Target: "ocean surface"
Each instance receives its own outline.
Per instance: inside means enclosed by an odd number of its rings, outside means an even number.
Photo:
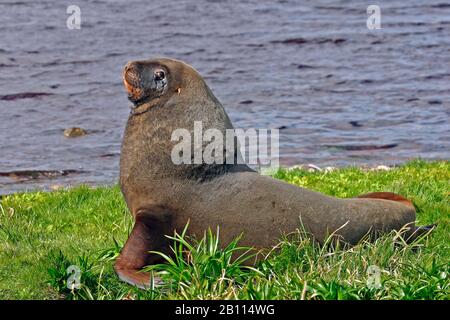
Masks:
[[[95,185],[116,183],[118,176],[121,139],[129,111],[129,104],[121,80],[122,67],[130,60],[167,56],[183,60],[192,65],[202,74],[215,94],[223,104],[236,128],[280,128],[280,163],[287,166],[310,163],[320,166],[399,164],[413,158],[450,159],[450,1],[378,1],[381,11],[381,29],[369,30],[366,26],[368,1],[276,1],[260,0],[240,1],[210,0],[172,1],[26,1],[0,0],[0,194],[84,183]],[[81,8],[81,29],[68,29],[66,8],[73,3]],[[71,127],[83,127],[89,134],[78,138],[65,138],[63,130]]]

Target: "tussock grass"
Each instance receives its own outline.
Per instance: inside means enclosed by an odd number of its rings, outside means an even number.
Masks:
[[[357,168],[346,168],[327,173],[298,170],[279,170],[274,176],[294,184],[339,197],[350,197],[370,191],[390,191],[399,193],[413,200],[418,209],[419,224],[439,223],[437,229],[428,237],[421,238],[411,244],[404,244],[396,233],[387,234],[373,243],[363,241],[358,245],[350,248],[335,243],[320,247],[315,244],[300,230],[293,234],[281,236],[279,244],[254,269],[243,265],[244,260],[253,258],[254,252],[240,247],[238,239],[221,248],[216,234],[221,230],[207,231],[202,239],[189,239],[184,232],[172,236],[174,256],[165,258],[166,263],[149,267],[149,270],[164,280],[164,285],[145,290],[139,290],[119,281],[113,271],[112,265],[131,229],[132,222],[117,186],[93,188],[83,186],[49,193],[37,192],[11,195],[0,199],[0,298],[7,299],[450,299],[450,200],[450,161],[434,162],[414,161],[389,171],[364,171]],[[81,288],[72,290],[67,288],[67,267],[75,265],[81,269]],[[374,267],[380,272],[379,285],[374,285],[369,274]],[[237,261],[230,258],[237,250],[241,255]]]

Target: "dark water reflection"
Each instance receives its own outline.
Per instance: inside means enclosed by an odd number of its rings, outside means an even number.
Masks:
[[[450,95],[450,5],[441,1],[381,1],[382,30],[368,30],[366,25],[368,1],[207,1],[77,1],[82,13],[82,30],[69,30],[66,26],[66,8],[69,3],[50,1],[0,1],[0,115],[0,171],[29,170],[80,170],[86,172],[28,181],[0,177],[0,193],[61,184],[86,182],[96,184],[112,183],[117,179],[120,142],[129,106],[121,82],[121,70],[126,61],[161,55],[182,59],[195,66],[204,76],[229,113],[236,127],[281,128],[281,164],[313,163],[317,165],[393,164],[417,157],[429,159],[448,159],[450,155],[449,131]],[[80,126],[94,133],[76,139],[67,139],[62,135],[64,128]],[[391,148],[356,150],[341,146],[386,145],[398,145]],[[26,96],[14,97],[18,92]],[[41,93],[34,96],[26,93]]]

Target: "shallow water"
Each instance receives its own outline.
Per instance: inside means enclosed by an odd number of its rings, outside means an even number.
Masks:
[[[121,81],[121,71],[126,61],[157,56],[168,56],[184,60],[199,70],[228,112],[237,128],[280,128],[280,161],[282,165],[313,163],[320,166],[395,164],[417,157],[428,159],[450,159],[450,4],[439,1],[407,1],[380,1],[382,30],[369,30],[366,26],[368,1],[305,1],[300,5],[293,1],[193,1],[76,1],[81,9],[81,30],[69,30],[66,26],[66,3],[51,1],[0,1],[0,172],[23,170],[80,170],[84,172],[38,176],[35,180],[0,175],[0,194],[23,190],[78,183],[107,184],[117,181],[120,145],[129,105]],[[76,126],[89,130],[87,136],[72,139],[63,137],[63,129]],[[361,146],[375,146],[394,145],[394,147],[376,150],[353,150]]]

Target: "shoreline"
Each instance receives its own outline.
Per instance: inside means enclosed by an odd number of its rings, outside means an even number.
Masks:
[[[15,186],[23,184],[32,185],[36,185],[36,188],[31,190],[23,190],[0,193],[0,199],[6,196],[15,194],[41,192],[49,192],[73,188],[82,185],[87,185],[91,187],[112,187],[117,184],[118,178],[116,182],[104,183],[100,183],[90,182],[89,180],[72,183],[69,182],[65,184],[58,183],[58,178],[70,178],[71,175],[81,173],[89,173],[89,171],[66,170],[17,170],[5,172],[0,172],[0,177],[10,180],[3,185]],[[293,171],[298,170],[302,171],[327,173],[347,169],[358,169],[364,171],[387,171],[405,166],[411,163],[418,162],[431,163],[450,162],[450,160],[444,159],[436,159],[430,160],[418,158],[401,163],[390,165],[383,164],[373,165],[366,164],[358,165],[336,166],[321,166],[311,163],[306,163],[290,166],[281,166],[275,170],[263,168],[257,171],[263,175],[274,175],[279,170]],[[44,185],[40,189],[39,185]],[[0,186],[2,186],[1,179]]]

